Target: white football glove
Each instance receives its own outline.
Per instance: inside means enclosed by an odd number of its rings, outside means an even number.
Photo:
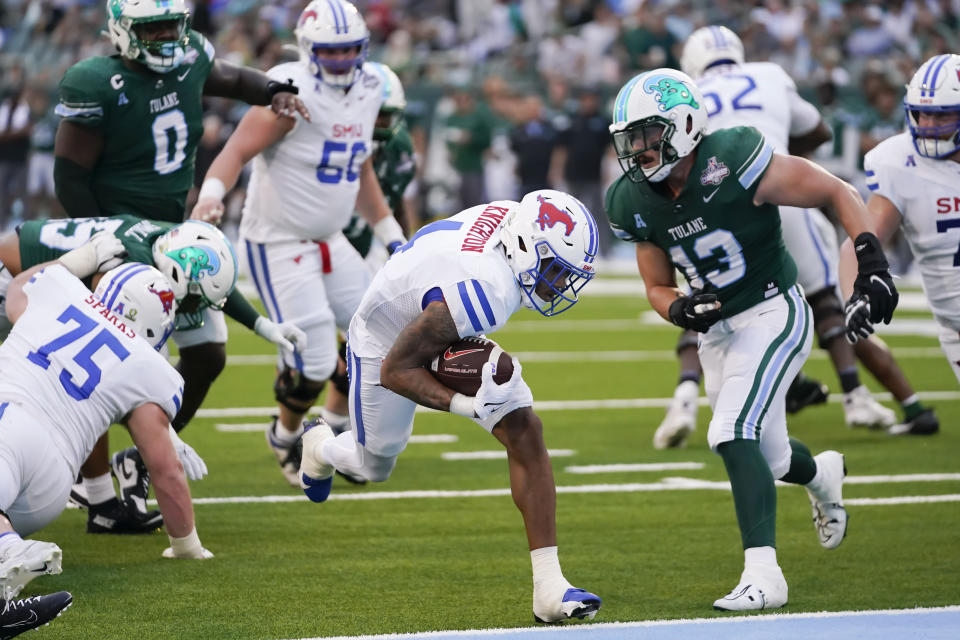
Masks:
[[[481,370],[481,385],[474,399],[474,411],[477,417],[476,421],[490,431],[505,416],[518,408],[533,406],[533,398],[531,390],[522,378],[522,367],[517,359],[512,358],[513,373],[510,379],[502,384],[497,384],[493,378],[493,364],[488,362],[484,364]]]
[[[307,337],[305,333],[291,322],[285,322],[278,324],[265,317],[261,316],[255,322],[254,332],[258,335],[282,348],[291,352],[304,349],[307,344]]]
[[[169,427],[169,434],[176,453],[184,469],[187,478],[194,481],[201,480],[208,472],[205,462],[193,448],[182,440],[171,425]]]
[[[187,536],[180,538],[173,537],[168,535],[171,545],[162,552],[162,557],[169,559],[209,559],[214,557],[213,553],[203,547],[200,541],[195,528]]]
[[[97,272],[104,272],[119,266],[128,254],[121,240],[108,231],[101,231],[91,236],[86,243],[61,256],[58,260],[74,275],[79,278],[85,278]]]

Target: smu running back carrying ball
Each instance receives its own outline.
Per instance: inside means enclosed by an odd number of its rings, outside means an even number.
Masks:
[[[438,381],[457,392],[469,396],[475,396],[481,385],[481,368],[488,361],[494,364],[494,381],[498,384],[502,384],[509,380],[513,372],[512,357],[498,345],[489,339],[477,337],[468,337],[451,345],[431,362],[430,371]]]

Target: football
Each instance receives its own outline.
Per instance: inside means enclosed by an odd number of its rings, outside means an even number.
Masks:
[[[494,342],[486,338],[468,337],[449,346],[445,351],[434,358],[430,366],[430,371],[439,382],[459,393],[469,396],[475,396],[481,385],[481,368],[488,361],[494,364],[494,381],[498,384],[502,384],[510,379],[513,373],[512,357]]]

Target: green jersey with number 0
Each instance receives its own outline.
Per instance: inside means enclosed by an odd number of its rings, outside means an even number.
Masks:
[[[131,214],[142,218],[180,222],[184,220],[186,195],[193,181],[196,149],[202,133],[202,89],[213,65],[214,47],[199,33],[190,31],[185,63],[166,74],[158,74],[145,69],[134,71],[127,68],[119,55],[84,59],[69,68],[60,83],[60,102],[55,112],[67,121],[95,129],[102,134],[104,142],[102,153],[93,171],[92,188],[103,215]]]
[[[635,184],[623,175],[606,192],[606,209],[615,235],[626,241],[652,243],[661,248],[693,288],[706,288],[719,296],[723,318],[728,318],[788,289],[796,283],[797,269],[783,243],[778,206],[770,204],[754,205],[753,200],[758,185],[772,158],[773,149],[759,131],[751,127],[738,127],[717,131],[704,137],[696,150],[694,165],[683,189],[676,199],[667,198],[648,183]]]

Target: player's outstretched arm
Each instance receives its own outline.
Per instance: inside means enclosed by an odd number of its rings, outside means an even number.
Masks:
[[[268,106],[278,115],[293,118],[298,112],[305,120],[310,121],[310,114],[303,102],[297,96],[299,89],[290,81],[283,83],[273,80],[264,72],[248,67],[235,65],[217,57],[214,62],[204,86],[204,95],[238,99],[251,105]]]
[[[258,154],[283,138],[296,124],[292,118],[278,116],[267,108],[253,107],[244,116],[222,150],[216,157],[208,169],[198,195],[198,200],[191,213],[190,218],[214,224],[218,224],[223,213],[223,199],[227,192],[235,185],[244,166]]]
[[[203,548],[197,536],[191,497],[182,466],[178,458],[169,434],[169,418],[160,406],[154,403],[146,403],[133,410],[127,420],[127,426],[149,472],[159,507],[163,515],[165,527],[171,542],[171,548],[164,553],[164,557],[177,557],[201,559],[213,556]]]
[[[85,127],[69,120],[62,120],[58,127],[55,140],[54,177],[56,195],[69,217],[95,217],[101,214],[92,186],[93,178],[93,170],[101,155],[105,141],[101,131],[90,127]]]
[[[419,316],[402,330],[384,360],[380,371],[381,383],[384,387],[421,405],[448,412],[455,392],[439,382],[426,369],[434,357],[441,353],[450,345],[460,339],[455,323],[445,302],[435,301],[429,304]]]

